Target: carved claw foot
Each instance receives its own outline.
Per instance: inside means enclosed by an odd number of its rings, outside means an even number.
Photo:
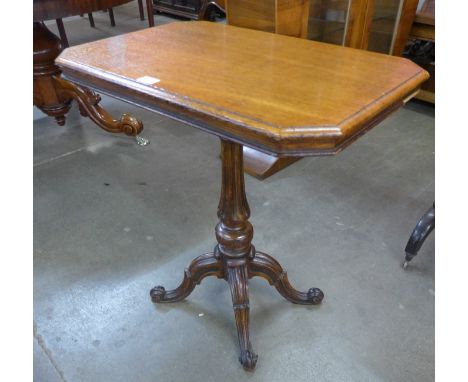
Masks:
[[[194,259],[190,265],[185,271],[182,283],[175,290],[166,291],[164,287],[160,286],[157,286],[150,290],[150,294],[151,298],[154,303],[167,303],[180,301],[187,297],[202,280],[204,278],[211,275],[217,276],[219,278],[223,278],[223,271],[222,264],[218,256],[213,253],[202,255]]]
[[[251,351],[247,350],[248,351],[242,351],[239,357],[239,360],[243,367],[246,371],[253,371],[255,368],[257,361],[258,357],[259,356]]]
[[[150,297],[151,295],[152,302],[157,303],[163,302],[164,299],[166,294],[165,288],[162,286],[157,286],[153,288],[152,288],[150,292]]]

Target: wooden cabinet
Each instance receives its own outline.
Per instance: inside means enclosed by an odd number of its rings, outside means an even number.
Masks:
[[[435,0],[407,0],[402,11],[402,15],[393,52],[394,55],[402,55],[413,60],[425,69],[430,73],[430,79],[425,83],[416,97],[417,98],[428,102],[435,103]]]
[[[308,38],[315,40],[379,52],[391,54],[401,14],[402,7],[407,0],[310,0],[309,29]]]
[[[227,23],[231,25],[297,37],[307,38],[307,26],[308,18],[309,0],[226,0],[226,7]]]

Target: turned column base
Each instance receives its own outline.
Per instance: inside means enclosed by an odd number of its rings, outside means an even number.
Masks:
[[[291,286],[286,273],[278,262],[273,257],[258,251],[252,246],[249,254],[243,258],[237,259],[228,258],[222,254],[217,246],[213,253],[205,254],[194,259],[184,273],[183,281],[176,289],[167,291],[163,286],[156,286],[149,292],[153,303],[168,303],[181,301],[186,298],[203,279],[208,276],[214,276],[225,279],[229,284],[232,296],[235,317],[239,340],[240,350],[239,360],[245,370],[252,371],[255,367],[258,356],[253,352],[249,337],[249,314],[248,279],[258,276],[267,280],[270,285],[274,286],[281,295],[292,303],[306,305],[319,305],[325,296],[319,288],[311,288],[306,292],[300,292]]]

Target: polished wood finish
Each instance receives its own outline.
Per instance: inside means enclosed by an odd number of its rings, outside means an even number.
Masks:
[[[269,0],[260,2],[252,0],[227,0],[226,4],[227,10],[227,21],[229,25],[282,34],[296,37],[307,38],[308,32],[309,4],[309,0]],[[261,180],[265,179],[300,159],[296,157],[278,157],[272,156],[251,148],[244,147],[244,153],[245,171],[249,174]]]
[[[349,8],[348,25],[346,32],[345,42],[344,45],[354,48],[361,49],[367,49],[369,41],[369,37],[375,6],[375,0],[352,0],[351,4]]]
[[[58,62],[68,77],[79,82],[88,83],[104,92],[109,92],[133,103],[156,109],[214,133],[277,156],[298,156],[335,154],[365,131],[374,126],[413,95],[423,81],[427,79],[427,73],[415,64],[402,58],[241,28],[200,21],[173,23],[69,48],[58,57]],[[153,76],[161,81],[151,85],[143,85],[136,80],[143,76]],[[158,46],[159,50],[148,52],[147,46]],[[190,65],[191,71],[182,70]]]
[[[404,0],[399,23],[397,27],[397,32],[393,49],[392,54],[398,56],[402,55],[407,44],[410,39],[429,41],[435,42],[435,0]],[[425,68],[430,72],[431,76],[430,80],[424,84],[416,98],[428,102],[435,103],[435,66],[431,65]]]
[[[62,48],[60,40],[47,29],[43,23],[34,23],[34,38],[33,77],[34,96],[33,103],[45,113],[50,116],[54,117],[59,125],[65,125],[65,115],[68,111],[73,100],[77,101],[80,109],[81,115],[90,117],[98,126],[109,132],[116,133],[123,133],[134,136],[141,132],[143,128],[141,121],[127,114],[123,114],[119,120],[115,119],[101,107],[99,106],[100,96],[85,87],[80,87],[61,78],[61,71],[54,62],[54,58],[58,55]]]
[[[99,105],[100,97],[85,87],[80,87],[61,78],[61,70],[54,62],[64,47],[63,42],[47,28],[43,22],[33,22],[33,104],[49,116],[54,117],[57,123],[62,126],[65,124],[65,115],[69,110],[73,100],[77,101],[82,115],[90,117],[98,126],[109,132],[126,134],[135,136],[142,131],[143,127],[141,121],[127,114],[122,115],[121,119],[115,119]],[[39,7],[35,7],[39,13],[33,17],[37,20],[40,16]]]
[[[108,132],[123,133],[136,136],[143,128],[141,121],[126,114],[122,115],[120,119],[116,119],[99,106],[100,97],[85,87],[80,87],[61,78],[61,70],[55,63],[56,58],[64,48],[64,43],[48,29],[43,21],[34,21],[33,26],[33,104],[46,114],[54,118],[59,125],[65,125],[65,114],[69,111],[73,100],[77,100],[82,116],[88,116],[99,126]],[[78,14],[87,12],[87,8],[79,8],[75,2],[71,1],[69,5],[74,3],[76,7],[67,7],[66,1],[34,0],[34,20],[41,20],[41,16],[45,19],[54,15],[59,16],[57,21],[66,15],[71,9],[75,9]],[[60,12],[60,4],[65,6]],[[91,4],[84,0],[82,4]]]
[[[226,13],[227,23],[231,25],[274,33],[276,29],[275,17],[276,15],[276,0],[266,0],[262,1],[250,0],[226,0]]]
[[[63,48],[61,40],[56,36],[42,23],[35,22],[33,26],[33,48],[34,52],[33,59],[33,103],[46,114],[55,118],[59,125],[65,125],[65,114],[69,111],[71,101],[69,98],[63,99],[58,95],[53,76],[60,75],[61,71],[54,61]]]
[[[402,13],[397,30],[398,30],[396,40],[392,54],[401,56],[409,38],[413,38],[430,41],[435,41],[435,0],[422,0],[421,10],[417,11],[419,0],[405,0],[403,6]]]
[[[227,0],[227,21],[229,25],[282,34],[296,37],[307,38],[308,32],[309,6],[309,0],[269,0],[260,2],[252,0]],[[248,147],[244,147],[245,172],[261,180],[265,179],[300,159],[296,157],[278,157],[270,155]]]
[[[290,36],[305,38],[307,37],[308,27],[309,5],[309,0],[276,0],[275,17],[275,33]]]
[[[118,98],[166,115],[221,137],[221,157],[222,161],[221,192],[218,208],[219,221],[215,228],[217,244],[213,252],[197,257],[185,271],[183,281],[177,288],[168,291],[162,286],[154,287],[150,293],[153,302],[166,303],[179,301],[187,297],[203,278],[210,275],[225,279],[230,287],[240,349],[240,361],[246,370],[253,370],[257,360],[250,341],[248,280],[255,276],[264,277],[284,297],[293,303],[312,305],[320,304],[324,295],[320,289],[314,287],[303,293],[292,287],[283,268],[273,257],[257,251],[252,244],[253,228],[249,221],[250,213],[245,191],[243,156],[243,144],[278,155],[319,155],[336,153],[405,102],[428,76],[422,69],[405,59],[220,24],[204,22],[180,22],[118,36],[67,49],[56,61],[71,81],[92,86]],[[143,84],[139,79],[144,76],[154,77],[154,84]],[[147,46],[159,46],[156,52],[148,51]],[[183,70],[190,64],[193,71]]]
[[[401,15],[397,26],[397,30],[394,44],[392,52],[393,55],[401,56],[407,43],[411,30],[414,20],[419,0],[403,0]]]
[[[104,109],[99,104],[101,97],[91,90],[83,86],[78,86],[58,76],[54,76],[53,79],[57,93],[61,99],[73,99],[77,101],[81,115],[85,117],[89,117],[93,122],[104,130],[111,133],[123,133],[130,136],[136,136],[142,131],[143,125],[140,120],[128,114],[122,114],[119,120],[114,118]]]
[[[424,40],[429,41],[435,41],[435,29],[434,25],[426,24],[415,22],[412,26],[410,36],[412,38]]]
[[[306,38],[307,36],[307,30],[309,7],[309,0],[266,0],[262,1],[250,0],[226,0],[226,6],[227,22],[231,25],[292,36]]]
[[[301,159],[301,157],[293,156],[295,157],[277,157],[262,152],[246,146],[244,146],[244,168],[246,173],[260,180],[263,180],[271,176],[279,171]]]
[[[257,356],[253,351],[250,340],[249,327],[249,312],[248,279],[257,276],[264,278],[285,298],[293,303],[307,305],[319,305],[325,296],[319,288],[311,288],[306,292],[301,292],[292,287],[288,280],[286,273],[278,262],[272,257],[264,253],[256,251],[255,247],[251,244],[253,237],[253,227],[249,221],[250,211],[245,192],[242,145],[222,139],[221,144],[222,172],[221,192],[218,213],[219,222],[215,228],[217,243],[214,252],[196,257],[185,271],[183,281],[176,289],[167,291],[161,286],[154,287],[150,293],[153,302],[158,303],[176,302],[186,298],[203,279],[208,276],[214,276],[225,279],[230,287],[240,349],[240,362],[246,370],[254,370],[257,360]]]
[[[415,22],[424,24],[429,25],[435,26],[435,0],[421,0],[421,6],[415,17]]]

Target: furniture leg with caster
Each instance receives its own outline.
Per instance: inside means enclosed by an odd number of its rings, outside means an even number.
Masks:
[[[406,269],[410,261],[415,257],[422,246],[425,240],[435,227],[435,202],[432,207],[425,213],[415,227],[409,239],[405,248],[405,259],[403,263],[403,268]]]

